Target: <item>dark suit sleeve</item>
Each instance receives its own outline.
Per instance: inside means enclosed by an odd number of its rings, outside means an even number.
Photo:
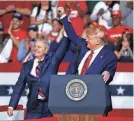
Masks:
[[[70,40],[66,37],[63,36],[62,41],[61,39],[61,43],[59,47],[55,53],[56,61],[57,65],[58,64],[61,62],[69,48],[70,44]]]
[[[77,74],[78,72],[78,62],[79,52],[77,50],[77,53],[76,51],[71,59],[71,61],[66,73],[67,74]]]
[[[76,46],[80,46],[80,47],[87,42],[82,38],[77,35],[74,30],[71,24],[68,20],[67,16],[62,19],[61,20],[61,21],[63,24],[68,37]]]
[[[56,52],[59,47],[61,43],[62,42],[57,43],[55,39],[54,41],[52,41],[50,45],[49,52]]]
[[[14,110],[17,106],[20,99],[22,93],[25,87],[26,83],[25,78],[26,74],[24,73],[26,73],[24,68],[24,64],[23,64],[20,74],[18,80],[15,85],[14,88],[13,93],[10,100],[9,106],[14,108]]]
[[[104,71],[108,71],[110,74],[110,78],[107,83],[109,83],[113,80],[114,74],[115,74],[118,61],[118,60],[115,54],[108,54],[112,56],[110,57],[109,55],[107,58],[107,63],[105,67]]]

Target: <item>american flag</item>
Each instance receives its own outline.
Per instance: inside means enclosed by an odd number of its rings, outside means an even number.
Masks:
[[[122,63],[118,64],[118,67],[113,80],[110,84],[110,90],[112,97],[111,96],[112,100],[113,108],[116,109],[132,109],[133,107],[133,73],[132,64],[130,63]],[[1,64],[0,67],[0,106],[4,105],[8,105],[10,98],[10,97],[13,92],[13,87],[16,82],[18,78],[21,66],[20,64]],[[26,106],[27,98],[28,97],[26,97],[29,91],[27,87],[26,87],[19,102],[19,104],[23,105],[24,107]],[[58,74],[60,75],[64,75],[68,65],[67,63],[62,63],[59,68],[59,70]],[[1,115],[0,118],[1,120]],[[7,115],[6,113],[5,115]],[[17,113],[16,115],[18,115]]]

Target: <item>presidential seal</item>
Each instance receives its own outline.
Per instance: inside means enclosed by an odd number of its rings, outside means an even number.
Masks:
[[[70,81],[66,86],[66,94],[71,100],[75,101],[79,101],[83,99],[84,99],[87,94],[87,86],[84,81],[83,81],[79,79],[74,79]]]

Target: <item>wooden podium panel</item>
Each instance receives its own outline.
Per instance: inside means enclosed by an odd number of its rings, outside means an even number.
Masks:
[[[57,121],[98,121],[98,117],[103,116],[101,115],[97,115],[83,114],[54,114],[55,117],[57,117]]]

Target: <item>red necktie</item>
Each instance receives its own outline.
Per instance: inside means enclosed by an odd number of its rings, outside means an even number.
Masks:
[[[40,78],[40,65],[38,64],[36,68],[36,77],[39,78]],[[42,87],[41,89],[39,86],[39,94],[41,97],[45,97],[43,93]]]
[[[88,56],[84,63],[81,73],[81,75],[85,75],[86,72],[89,66],[91,60],[93,56],[93,51],[91,51],[91,52]]]
[[[36,68],[36,77],[39,78],[40,78],[40,65],[38,64]]]

